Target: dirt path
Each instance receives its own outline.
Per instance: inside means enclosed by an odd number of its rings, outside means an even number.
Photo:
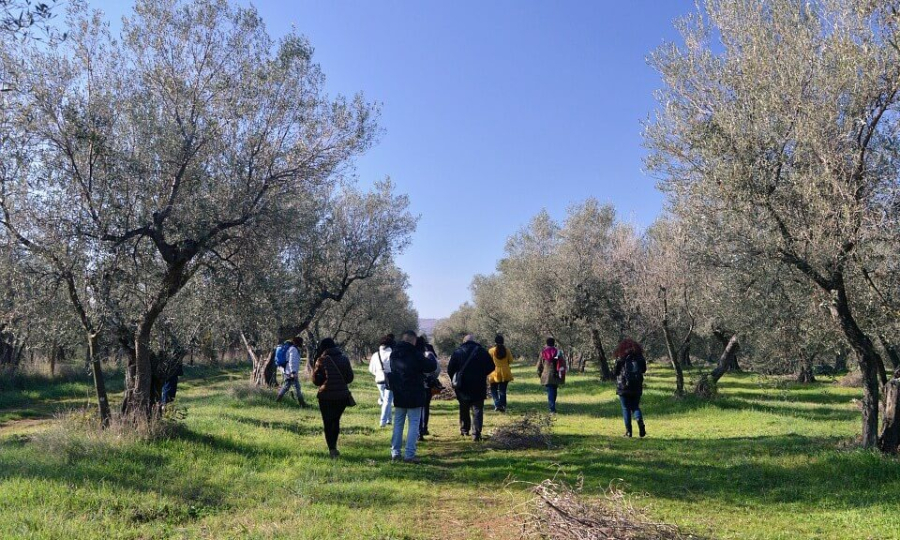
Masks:
[[[29,435],[40,431],[47,428],[52,419],[49,417],[40,417],[38,418],[28,418],[8,421],[0,424],[0,439],[6,438],[12,436],[16,436]]]

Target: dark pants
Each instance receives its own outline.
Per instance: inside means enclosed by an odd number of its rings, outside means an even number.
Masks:
[[[422,414],[421,416],[419,433],[420,437],[424,435],[429,435],[428,429],[428,425],[430,414],[430,406],[433,398],[432,393],[430,388],[426,388],[425,391],[426,395],[426,399]]]
[[[558,385],[546,385],[545,387],[547,391],[549,412],[556,413],[556,406],[558,391]]]
[[[484,399],[472,401],[459,399],[459,414],[460,430],[461,434],[466,435],[472,434],[475,439],[480,439],[483,425]],[[472,411],[472,416],[470,416],[470,408]]]
[[[319,406],[323,422],[325,437],[329,450],[333,450],[337,448],[337,442],[340,430],[340,419],[347,405],[345,401],[337,401],[319,400]]]
[[[160,401],[163,406],[170,402],[174,401],[177,392],[178,376],[173,376],[166,380],[162,388]]]
[[[634,396],[629,396],[619,395],[626,432],[631,434],[632,430],[632,425],[631,421],[632,415],[639,425],[643,423],[642,413],[640,409],[640,395]]]
[[[507,404],[507,395],[508,381],[504,382],[490,384],[490,389],[494,404],[495,409],[502,411],[505,411]]]

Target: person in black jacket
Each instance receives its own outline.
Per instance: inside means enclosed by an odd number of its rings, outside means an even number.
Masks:
[[[164,383],[161,392],[161,396],[160,403],[162,408],[165,409],[165,406],[175,400],[177,390],[177,386],[179,381],[179,377],[184,375],[183,366],[182,362],[179,360],[177,365],[170,376]]]
[[[614,370],[617,382],[617,393],[620,399],[626,431],[624,437],[632,437],[632,416],[636,421],[639,428],[639,434],[642,438],[646,436],[646,431],[642,412],[640,408],[640,400],[642,395],[643,375],[646,371],[646,364],[641,346],[631,339],[625,339],[618,345],[613,354],[616,360]]]
[[[416,349],[417,336],[415,332],[406,331],[393,349],[388,361],[390,366],[385,368],[385,373],[393,394],[394,405],[393,432],[391,444],[391,458],[393,462],[400,459],[404,425],[409,422],[405,451],[403,461],[409,463],[418,463],[416,456],[418,435],[422,411],[425,401],[425,375],[437,370],[437,362],[432,358],[428,358]]]
[[[326,442],[331,458],[337,458],[340,454],[337,448],[337,443],[340,431],[340,420],[346,408],[354,403],[349,387],[354,378],[354,373],[350,362],[332,338],[325,338],[320,342],[316,355],[312,376],[312,381],[318,388],[317,396],[323,423]]]
[[[480,441],[483,424],[484,402],[486,398],[487,378],[495,369],[494,362],[486,349],[475,341],[473,335],[467,335],[464,339],[463,343],[452,355],[448,365],[448,374],[454,383],[454,388],[459,404],[459,410],[460,432],[462,436],[467,436],[471,433],[475,441]],[[470,414],[470,408],[473,412],[474,420]]]

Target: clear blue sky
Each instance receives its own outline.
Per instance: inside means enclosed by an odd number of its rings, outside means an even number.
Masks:
[[[474,274],[493,272],[508,237],[544,207],[561,219],[568,205],[591,196],[614,204],[623,217],[645,227],[663,207],[653,180],[642,172],[641,124],[655,108],[652,93],[661,84],[655,72],[646,65],[646,55],[665,40],[677,39],[671,21],[693,9],[693,0],[476,1],[260,0],[254,2],[273,36],[283,35],[293,25],[311,40],[332,92],[350,94],[360,91],[383,106],[381,124],[385,132],[378,145],[358,162],[358,174],[364,184],[390,175],[400,190],[411,196],[414,211],[422,216],[412,247],[397,261],[412,279],[411,296],[421,317],[443,318],[470,297],[468,286]],[[118,21],[131,2],[90,0]]]

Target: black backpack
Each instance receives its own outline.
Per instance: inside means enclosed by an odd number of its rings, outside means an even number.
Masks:
[[[625,360],[622,370],[618,377],[617,384],[618,389],[621,394],[636,394],[640,392],[642,388],[643,378],[637,359],[629,355]]]

